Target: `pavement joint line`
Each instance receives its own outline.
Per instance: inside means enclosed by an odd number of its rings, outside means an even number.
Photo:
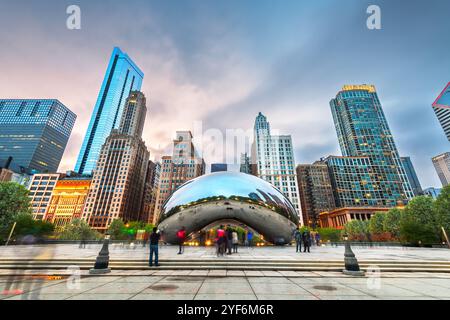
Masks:
[[[253,287],[248,278],[249,277],[244,276],[246,277],[245,278],[250,287],[252,291],[254,296],[255,296],[256,300],[260,300]],[[245,273],[243,274],[245,275]]]
[[[128,300],[130,300],[136,296],[141,293],[145,290],[154,285],[162,281],[162,280],[167,278],[169,276],[162,276],[160,279],[155,282],[151,284],[147,287],[138,292],[127,299]],[[119,280],[118,278],[117,280]]]
[[[311,295],[320,300],[322,300],[321,298],[310,291],[306,288],[304,288],[290,279],[288,278],[287,278],[290,282],[296,285],[303,290],[304,290],[310,294]]]
[[[208,276],[204,277],[201,284],[197,290],[197,291],[194,296],[193,299],[193,300],[197,300],[196,299],[199,293],[205,282],[208,277],[206,277]]]
[[[429,295],[422,293],[424,292],[419,292],[413,289],[409,289],[403,288],[398,285],[394,284],[390,283],[392,284],[388,284],[390,285],[397,288],[404,290],[407,290],[417,294],[422,295],[425,297],[432,298],[436,298],[436,297]]]

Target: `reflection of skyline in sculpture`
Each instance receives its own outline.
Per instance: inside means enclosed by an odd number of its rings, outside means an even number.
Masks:
[[[231,219],[244,223],[261,233],[271,242],[282,244],[289,242],[293,231],[299,222],[295,209],[292,204],[282,193],[267,182],[254,176],[235,172],[218,172],[193,179],[180,186],[167,200],[163,205],[159,229],[164,232],[167,242],[173,242],[177,228],[186,227],[188,234],[199,230],[216,221]]]

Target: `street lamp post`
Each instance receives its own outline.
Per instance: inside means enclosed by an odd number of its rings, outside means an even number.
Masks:
[[[344,257],[345,269],[343,272],[344,274],[354,276],[363,276],[365,272],[360,270],[359,265],[354,253],[351,248],[350,244],[348,240],[348,235],[344,233],[345,249]]]
[[[89,273],[92,274],[102,274],[111,272],[111,269],[107,266],[109,266],[109,248],[108,250],[109,242],[109,235],[105,235],[103,245],[96,259],[95,263],[94,268],[90,269]]]

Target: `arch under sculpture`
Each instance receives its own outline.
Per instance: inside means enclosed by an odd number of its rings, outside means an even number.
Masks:
[[[176,243],[176,231],[185,226],[187,234],[200,230],[215,221],[232,219],[242,222],[262,234],[266,240],[278,245],[282,245],[290,242],[294,230],[300,223],[295,209],[290,201],[277,189],[267,182],[252,175],[235,172],[219,172],[202,176],[189,181],[178,188],[163,204],[158,228],[162,233],[164,240],[169,243]]]

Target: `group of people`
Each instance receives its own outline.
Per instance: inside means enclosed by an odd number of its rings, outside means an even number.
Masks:
[[[294,231],[294,237],[296,244],[296,252],[302,252],[302,244],[303,246],[303,252],[310,252],[310,249],[311,245],[315,245],[319,246],[320,244],[320,234],[317,232],[313,231],[305,230],[302,232],[300,228],[299,228]]]
[[[222,224],[217,230],[216,233],[215,244],[216,242],[216,252],[217,256],[223,256],[225,253],[229,255],[233,253],[238,253],[238,246],[239,242],[238,235],[237,231],[228,225],[226,230]]]

